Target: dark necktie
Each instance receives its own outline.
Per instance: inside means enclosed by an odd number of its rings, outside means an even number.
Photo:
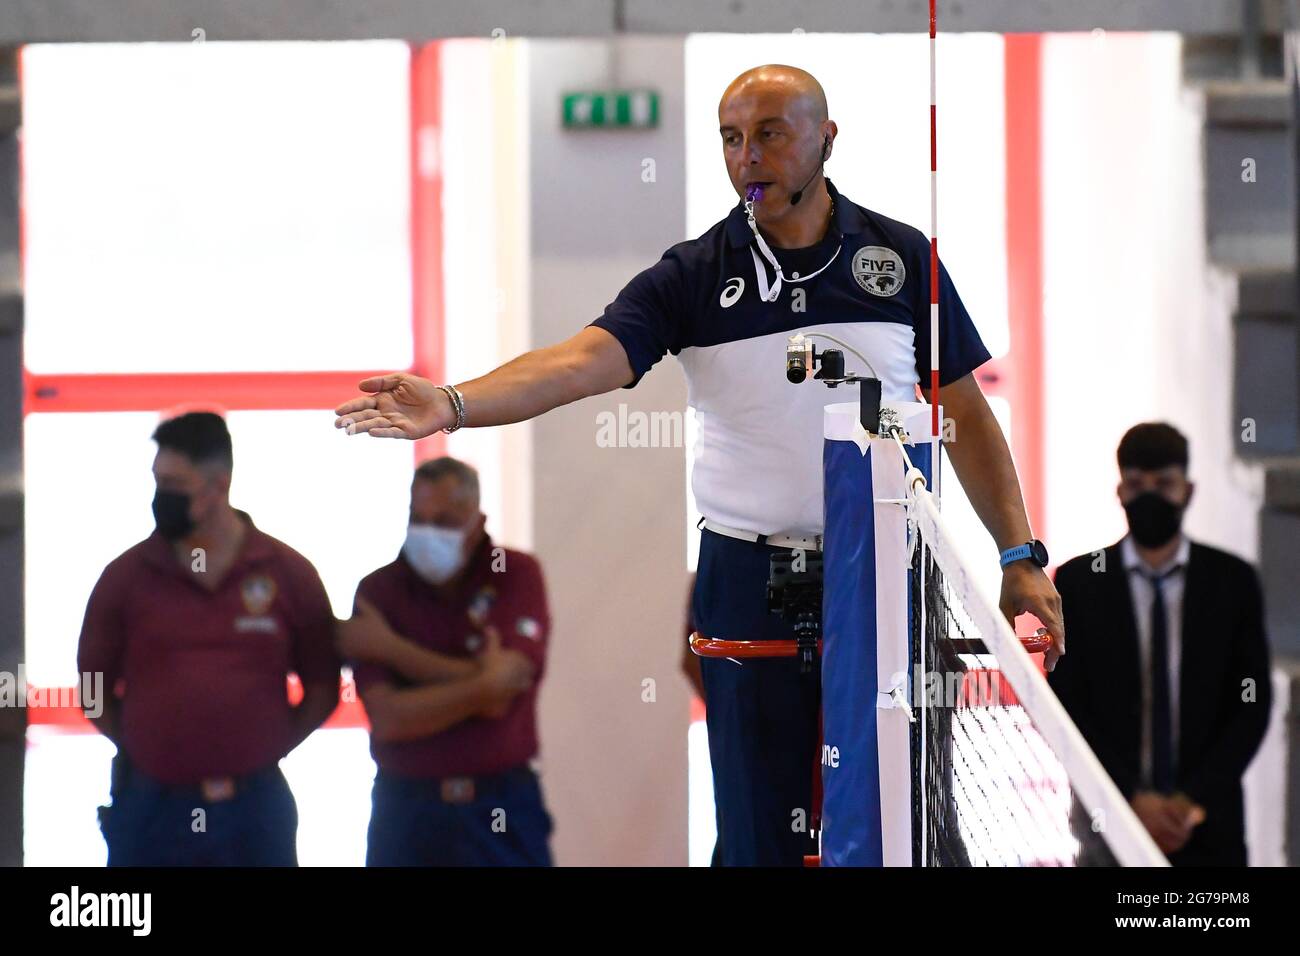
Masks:
[[[1148,575],[1143,572],[1152,586],[1150,675],[1151,685],[1152,782],[1155,790],[1161,793],[1171,793],[1174,788],[1175,771],[1172,738],[1172,720],[1170,700],[1169,660],[1166,610],[1162,587],[1164,580],[1182,569],[1180,564],[1161,575]]]

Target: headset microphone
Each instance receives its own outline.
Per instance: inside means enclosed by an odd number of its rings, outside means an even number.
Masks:
[[[791,206],[798,204],[802,198],[803,192],[821,170],[826,158],[826,153],[829,143],[828,137],[824,136],[822,149],[818,167],[801,188],[791,195],[789,202]]]

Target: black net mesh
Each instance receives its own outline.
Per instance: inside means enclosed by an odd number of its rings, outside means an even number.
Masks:
[[[909,580],[913,714],[912,735],[913,863],[926,866],[1048,866],[1115,865],[1116,861],[1106,842],[1104,814],[1086,811],[1062,765],[1040,735],[964,609],[961,597],[948,586],[924,539],[915,550]]]

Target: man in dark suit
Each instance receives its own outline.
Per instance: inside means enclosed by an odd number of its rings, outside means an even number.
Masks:
[[[1055,576],[1069,633],[1069,651],[1048,675],[1048,681],[1157,844],[1174,865],[1246,865],[1241,779],[1266,730],[1270,707],[1270,672],[1259,578],[1251,565],[1223,551],[1188,540],[1179,527],[1195,486],[1187,480],[1188,446],[1184,436],[1168,424],[1144,423],[1129,429],[1118,447],[1119,495],[1131,532],[1111,547],[1074,558],[1060,567]]]

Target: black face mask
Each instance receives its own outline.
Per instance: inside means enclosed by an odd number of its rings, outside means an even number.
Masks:
[[[1157,548],[1171,540],[1180,530],[1183,508],[1173,503],[1157,492],[1144,492],[1124,505],[1129,527],[1135,541],[1144,547]]]
[[[171,491],[157,490],[152,505],[157,528],[165,539],[176,540],[186,537],[194,530],[195,524],[190,516],[191,497],[186,494]]]

